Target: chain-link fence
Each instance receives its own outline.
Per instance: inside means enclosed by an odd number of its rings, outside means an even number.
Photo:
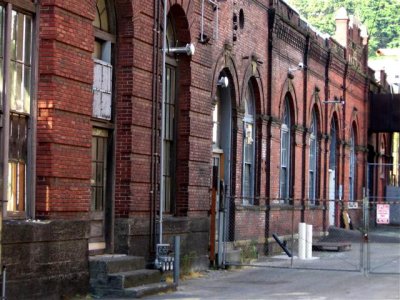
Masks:
[[[219,256],[222,263],[227,266],[249,265],[256,266],[298,268],[325,270],[364,271],[368,273],[400,274],[400,196],[399,177],[400,167],[387,164],[369,164],[367,170],[367,180],[366,197],[359,201],[318,199],[313,201],[305,200],[255,199],[245,199],[238,197],[225,197],[221,218],[220,235],[223,242]]]
[[[396,164],[368,164],[368,204],[365,210],[366,228],[368,236],[367,251],[367,269],[369,273],[396,274],[400,274],[400,179],[399,175],[400,171],[400,165]]]
[[[361,271],[362,266],[364,233],[363,229],[363,206],[362,201],[355,201],[349,206],[346,202],[334,200],[326,200],[310,201],[292,200],[287,202],[278,200],[267,201],[260,198],[255,205],[242,205],[242,199],[230,197],[226,199],[227,203],[226,218],[226,229],[224,253],[224,263],[229,266],[236,265],[246,265],[276,267],[321,269],[334,270]]]

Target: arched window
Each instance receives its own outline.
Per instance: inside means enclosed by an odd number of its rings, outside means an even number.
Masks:
[[[96,0],[95,19],[92,24],[94,32],[94,50],[92,54],[94,70],[93,75],[92,141],[91,156],[92,167],[91,170],[91,204],[90,208],[91,216],[91,226],[96,227],[97,231],[92,231],[89,240],[89,250],[96,250],[105,249],[107,240],[106,227],[106,216],[109,215],[107,211],[113,198],[112,189],[112,182],[114,177],[113,168],[113,138],[114,120],[112,108],[113,108],[113,75],[114,71],[113,64],[114,59],[113,46],[116,40],[115,35],[115,25],[110,2],[105,0]]]
[[[356,187],[355,187],[356,167],[356,163],[355,142],[355,136],[354,129],[353,127],[351,131],[350,144],[350,162],[349,183],[349,201],[351,202],[355,201],[356,195],[355,191]]]
[[[317,136],[317,122],[316,113],[314,109],[312,113],[312,118],[310,132],[310,141],[309,164],[309,195],[308,195],[311,205],[315,205],[316,194],[317,180],[318,177],[317,172],[318,145]]]
[[[166,58],[166,83],[165,102],[164,133],[163,141],[164,143],[164,163],[163,177],[165,189],[164,192],[164,211],[167,213],[172,213],[174,209],[176,174],[176,148],[177,140],[176,136],[177,124],[176,116],[177,104],[177,73],[178,65],[173,55],[168,55]],[[167,18],[167,43],[168,47],[173,47],[176,45],[177,41],[175,26],[170,16]]]
[[[254,181],[255,173],[254,175],[255,163],[255,113],[254,96],[253,87],[249,81],[244,97],[245,112],[243,120],[243,187],[242,191],[244,204],[254,204]]]
[[[93,101],[93,117],[104,120],[111,120],[112,116],[112,77],[113,72],[112,57],[112,46],[115,41],[115,37],[111,31],[110,16],[106,5],[105,0],[97,0],[96,5],[96,12],[95,19],[93,22],[95,38],[94,45],[94,51],[92,55],[94,62],[94,73],[93,92],[94,96]]]
[[[290,132],[291,128],[291,124],[290,107],[289,100],[286,96],[283,118],[281,128],[281,147],[280,152],[281,156],[280,179],[280,198],[286,202],[290,196],[290,172],[291,174],[290,165],[291,143]]]
[[[329,169],[332,170],[336,170],[336,134],[337,136],[336,129],[336,125],[334,120],[332,119],[331,123],[330,134],[331,141],[330,144],[330,150],[329,165]]]

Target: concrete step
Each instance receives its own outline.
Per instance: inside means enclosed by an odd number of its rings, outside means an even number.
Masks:
[[[91,279],[95,279],[106,280],[108,274],[124,272],[142,269],[145,268],[145,261],[143,257],[132,256],[124,255],[116,254],[118,255],[103,255],[93,256],[89,257],[89,267],[90,275]]]
[[[159,283],[161,280],[161,272],[157,270],[143,269],[139,270],[109,274],[108,277],[108,286],[112,289],[124,289],[138,286],[143,285],[155,283]]]
[[[158,282],[160,283],[155,283],[129,288],[123,289],[97,288],[94,293],[98,298],[105,298],[110,299],[125,298],[123,299],[132,298],[140,298],[146,296],[153,295],[159,293],[165,293],[175,291],[177,287],[174,283]]]
[[[130,288],[124,290],[126,295],[131,297],[140,298],[144,296],[147,296],[159,293],[164,293],[174,291],[177,289],[176,285],[171,283],[161,282],[159,283],[155,283],[136,287]]]

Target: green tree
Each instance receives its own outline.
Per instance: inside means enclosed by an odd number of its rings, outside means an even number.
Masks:
[[[319,30],[328,34],[333,35],[335,30],[335,14],[340,7],[345,7],[349,15],[355,15],[363,24],[367,26],[369,38],[370,56],[374,56],[377,48],[391,48],[400,47],[400,0],[287,0],[291,5],[296,8],[299,12],[308,22]]]

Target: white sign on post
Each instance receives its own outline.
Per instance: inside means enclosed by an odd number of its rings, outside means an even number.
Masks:
[[[390,216],[390,205],[388,204],[377,204],[377,224],[389,224]]]

